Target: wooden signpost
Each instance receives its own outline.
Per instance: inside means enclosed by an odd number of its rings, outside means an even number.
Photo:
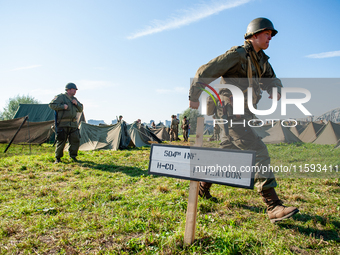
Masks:
[[[184,239],[184,244],[193,244],[195,237],[199,185],[199,181],[202,181],[243,188],[253,189],[254,185],[254,171],[251,170],[255,163],[255,151],[228,150],[213,148],[207,148],[201,147],[203,144],[203,136],[204,118],[200,116],[197,120],[196,142],[194,147],[182,146],[152,144],[150,155],[149,170],[149,174],[159,175],[190,180],[189,194],[186,219],[186,223]]]

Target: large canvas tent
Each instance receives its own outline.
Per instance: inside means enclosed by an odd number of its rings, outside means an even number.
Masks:
[[[330,120],[320,134],[313,143],[318,144],[336,144],[340,138],[340,124],[335,123],[331,121]]]
[[[16,144],[23,143],[37,144],[41,144],[49,140],[50,137],[53,132],[51,128],[54,121],[30,122],[29,119],[22,125],[26,117],[21,117],[23,118],[18,118],[10,120],[0,121],[0,143],[9,143],[16,133],[17,134],[12,142]]]
[[[54,120],[54,111],[50,108],[49,108],[48,104],[19,104],[19,106],[15,115],[14,118],[19,118],[23,117],[28,116],[30,122],[38,122]]]
[[[54,111],[50,108],[49,108],[48,104],[20,104],[14,118],[19,118],[23,117],[28,116],[30,122],[35,122],[50,121],[55,119]],[[85,117],[83,112],[79,113],[77,113],[77,117],[78,126],[82,120],[85,122]]]
[[[112,125],[102,125],[98,126],[85,123],[86,122],[81,122],[79,127],[80,137],[80,145],[79,150],[83,151],[96,150],[117,150],[120,148],[124,149],[127,148],[131,140],[128,134],[127,127],[119,123]]]
[[[158,142],[162,142],[148,133],[150,132],[140,125],[135,122],[129,126],[124,122],[119,122],[115,124],[111,125],[102,125],[98,126],[85,123],[86,122],[81,122],[79,129],[81,138],[80,139],[80,145],[79,150],[83,151],[94,150],[112,150],[125,149],[129,146],[134,146],[138,147],[150,145],[149,141]]]
[[[262,141],[267,144],[286,143],[301,142],[299,138],[298,138],[292,133],[288,127],[281,126],[281,122],[277,122],[273,127],[266,125],[262,127],[254,127],[253,129],[259,136],[263,138]]]
[[[170,128],[165,127],[162,127],[158,128],[150,129],[150,131],[154,133],[161,141],[170,141]]]
[[[296,126],[292,127],[289,128],[292,133],[296,136],[299,137],[300,134],[305,130],[306,126],[304,125],[297,124]]]
[[[298,136],[301,141],[306,143],[310,143],[314,141],[319,135],[325,126],[324,124],[314,123],[316,122],[310,122],[302,133]]]
[[[165,127],[166,127],[163,123],[159,122],[160,123],[156,124],[156,128]]]
[[[134,124],[128,125],[128,131],[130,136],[133,143],[136,147],[140,147],[150,145],[150,143],[156,142],[157,143],[161,143],[162,141],[153,133],[152,133],[148,127],[137,123],[137,122],[132,123]]]

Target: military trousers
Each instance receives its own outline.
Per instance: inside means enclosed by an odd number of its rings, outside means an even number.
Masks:
[[[254,184],[258,192],[272,188],[276,187],[277,183],[273,172],[269,171],[270,159],[268,151],[266,146],[261,139],[252,128],[248,126],[248,120],[253,119],[254,116],[248,115],[242,116],[238,119],[233,117],[233,124],[231,127],[231,120],[226,116],[232,116],[232,112],[229,111],[233,109],[229,98],[221,95],[221,100],[225,102],[225,109],[221,108],[217,112],[218,118],[223,119],[228,118],[228,124],[219,124],[220,130],[220,140],[221,138],[220,148],[225,149],[248,150],[252,150],[256,152],[255,164],[257,167],[255,174]],[[262,166],[265,166],[265,171],[262,171]]]
[[[170,134],[170,141],[177,141],[178,139],[178,130],[176,129],[171,129]]]
[[[59,158],[63,157],[63,153],[65,145],[68,140],[69,144],[69,148],[68,150],[69,152],[69,156],[73,158],[73,157],[77,157],[80,143],[80,137],[78,128],[66,127],[58,127],[56,148],[55,151],[55,158]]]
[[[183,129],[183,135],[184,141],[188,141],[188,130],[187,129]]]

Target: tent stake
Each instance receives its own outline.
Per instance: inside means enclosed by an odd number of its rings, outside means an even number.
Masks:
[[[195,238],[196,223],[197,213],[198,195],[199,187],[199,182],[197,181],[190,181],[189,194],[187,209],[186,220],[185,232],[184,239],[184,244],[186,245],[190,245],[194,242]],[[200,147],[202,147],[203,143],[204,118],[205,117],[198,117],[197,119],[196,138],[195,142],[195,146]]]
[[[24,124],[28,118],[28,116],[26,116],[23,121],[22,123],[12,138],[5,150],[4,152],[5,154],[14,140],[16,136]]]

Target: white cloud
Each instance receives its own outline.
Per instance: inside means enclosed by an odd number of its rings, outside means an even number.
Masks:
[[[171,90],[169,89],[156,89],[156,92],[160,94],[174,94],[172,93],[181,94],[188,93],[188,89],[183,87],[175,87],[175,88]]]
[[[40,67],[43,65],[32,65],[30,66],[15,68],[8,71],[12,72],[10,71],[15,71],[29,69]]]
[[[331,52],[327,52],[315,54],[308,55],[305,57],[312,58],[323,58],[338,57],[340,56],[340,51],[333,51]]]
[[[196,22],[202,19],[218,13],[224,10],[229,9],[248,3],[253,0],[230,0],[226,1],[212,2],[208,3],[195,6],[197,7],[186,10],[180,11],[186,13],[182,16],[174,17],[164,21],[159,20],[155,20],[153,25],[148,27],[145,29],[135,33],[127,37],[129,39],[133,39],[144,36],[152,34],[161,32],[167,30],[179,28],[194,22]]]

